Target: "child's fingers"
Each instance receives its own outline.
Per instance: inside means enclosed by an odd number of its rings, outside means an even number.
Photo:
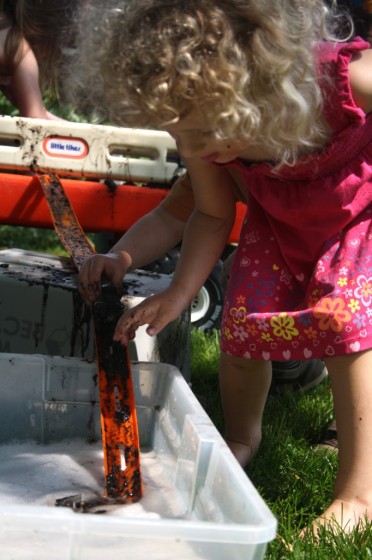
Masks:
[[[83,264],[79,273],[78,288],[81,295],[86,302],[91,305],[99,298],[101,291],[102,281],[104,277],[110,281],[118,291],[121,291],[122,283],[122,272],[116,268],[113,262],[105,256],[101,255],[96,255],[87,259]]]
[[[97,257],[93,256],[88,258],[83,264],[81,268],[79,273],[78,284],[78,288],[81,295],[87,302],[91,303],[100,292],[101,288],[101,281],[102,267],[98,266]]]
[[[121,344],[126,345],[132,340],[135,338],[136,330],[137,327],[129,327],[127,330],[121,329],[117,332],[118,331],[115,331],[114,336],[114,340],[121,343]]]
[[[149,326],[146,332],[151,336],[153,336],[160,332],[169,321],[161,311],[161,307],[156,297],[149,299],[123,314],[121,318],[118,321],[114,334],[114,340],[127,344],[129,340],[133,339],[138,328],[143,325],[148,324]]]
[[[131,340],[135,338],[136,331],[142,323],[135,321],[131,319],[126,319],[123,315],[123,318],[120,318],[116,326],[113,337],[114,340],[120,342],[125,345]]]
[[[146,333],[150,336],[154,336],[156,335],[168,324],[169,320],[166,320],[162,317],[158,317],[151,322],[146,330]]]
[[[152,315],[149,310],[145,306],[145,308],[140,305],[133,309],[123,314],[118,320],[114,334],[114,340],[121,340],[129,338],[129,339],[133,338],[132,334],[142,325],[147,324],[151,321]]]

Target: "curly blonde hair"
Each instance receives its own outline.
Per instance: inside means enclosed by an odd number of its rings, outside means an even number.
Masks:
[[[110,120],[124,126],[160,128],[180,120],[196,107],[203,112],[217,137],[231,137],[264,142],[276,156],[276,162],[291,164],[301,155],[325,146],[326,134],[322,121],[322,97],[315,48],[323,40],[336,40],[335,12],[321,0],[190,0],[127,0],[123,2],[110,2],[103,17],[101,12],[99,25],[94,21],[96,37],[94,51],[86,40],[90,36],[88,14],[82,20],[84,31],[79,70],[74,73],[82,76],[84,84],[76,87],[80,95],[85,91],[96,92],[96,98],[90,105],[108,105]],[[92,0],[88,7],[94,22]]]

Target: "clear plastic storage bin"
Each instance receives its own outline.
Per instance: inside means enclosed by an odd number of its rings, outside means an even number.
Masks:
[[[276,519],[237,462],[177,368],[161,363],[138,362],[133,364],[133,373],[140,440],[143,498],[136,504],[119,504],[102,502],[104,484],[103,457],[101,440],[96,366],[82,359],[3,353],[0,357],[0,549],[2,560],[99,560],[106,559],[197,560],[258,560],[264,557],[267,543],[276,536]],[[56,507],[56,500],[80,494],[92,507],[87,514],[65,507]]]

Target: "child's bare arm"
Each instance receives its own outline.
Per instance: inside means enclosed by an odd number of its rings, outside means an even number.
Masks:
[[[33,52],[25,41],[20,47],[22,50],[22,57],[15,70],[12,76],[11,84],[13,101],[19,111],[20,116],[38,118],[44,119],[48,118],[47,112],[44,106],[39,83],[39,70],[37,61]]]
[[[372,112],[372,49],[367,49],[369,50],[362,51],[352,60],[349,66],[349,76],[351,89],[355,103],[367,113]]]
[[[188,294],[190,303],[203,285],[221,254],[225,246],[235,219],[235,199],[233,187],[233,180],[227,170],[193,157],[193,159],[185,160],[192,182],[196,208],[186,227],[180,259],[174,275],[173,283]]]
[[[186,227],[180,258],[170,287],[162,293],[149,298],[138,306],[123,314],[117,325],[114,338],[125,344],[135,336],[136,329],[143,324],[148,324],[148,334],[154,335],[161,331],[169,322],[177,318],[184,309],[189,305],[204,283],[225,246],[235,218],[235,199],[233,194],[232,181],[231,177],[226,170],[201,161],[202,160],[185,161],[191,176],[195,196],[196,208]]]
[[[79,276],[79,290],[86,303],[91,304],[100,296],[102,280],[106,279],[110,282],[120,291],[125,274],[129,271],[148,264],[161,256],[178,244],[182,237],[186,224],[160,206],[136,222],[121,238],[106,255],[98,254],[87,259],[82,266]]]

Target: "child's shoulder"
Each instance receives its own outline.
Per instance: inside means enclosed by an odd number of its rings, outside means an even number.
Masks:
[[[363,51],[360,51],[354,55],[349,64],[349,77],[350,85],[355,103],[367,113],[372,112],[372,49],[368,49]]]

